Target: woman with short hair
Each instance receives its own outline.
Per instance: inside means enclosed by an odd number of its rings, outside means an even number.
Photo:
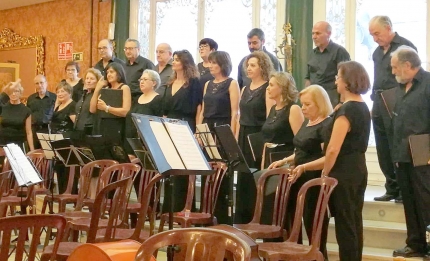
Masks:
[[[203,38],[199,43],[199,52],[200,56],[203,61],[199,63],[198,63],[197,67],[199,74],[199,78],[200,84],[203,88],[204,87],[207,81],[215,79],[214,78],[210,71],[210,66],[209,55],[214,52],[218,50],[218,45],[213,39],[209,38]]]
[[[76,116],[75,110],[76,104],[71,98],[73,89],[70,85],[64,82],[60,82],[56,88],[56,93],[57,97],[56,102],[54,106],[54,111],[53,116],[51,122],[51,129],[52,133],[62,134],[66,137],[70,137],[72,132]]]
[[[75,61],[70,61],[65,65],[66,78],[61,81],[64,82],[70,85],[73,89],[72,96],[73,101],[78,102],[82,95],[84,87],[84,82],[82,78],[79,78],[80,66],[78,65],[80,64]]]

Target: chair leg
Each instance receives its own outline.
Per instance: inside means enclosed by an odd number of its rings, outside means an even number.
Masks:
[[[159,234],[161,232],[163,232],[164,228],[165,220],[164,216],[161,216],[160,220],[159,231],[158,230]]]
[[[47,205],[48,205],[48,201],[46,197],[45,196],[43,203],[41,213],[44,214],[45,214]]]

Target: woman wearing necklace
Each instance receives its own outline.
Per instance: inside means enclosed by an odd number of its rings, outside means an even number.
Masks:
[[[275,162],[270,165],[269,169],[280,167],[288,163],[293,166],[300,166],[320,158],[323,156],[324,131],[330,121],[328,117],[333,111],[329,97],[326,91],[320,85],[311,85],[300,92],[299,96],[302,107],[302,112],[306,119],[294,137],[293,142],[295,149],[294,154],[281,160]],[[298,191],[304,183],[310,180],[321,176],[321,169],[312,171],[308,170],[302,176],[294,176],[295,182],[292,186],[286,216],[286,229],[290,231],[295,212],[295,205]],[[306,198],[304,213],[304,224],[309,239],[311,237],[313,220],[317,203],[319,190],[310,190],[311,195]],[[327,260],[326,246],[328,222],[328,217],[323,226],[321,237],[320,249]],[[276,185],[267,184],[274,188]]]
[[[207,123],[210,131],[214,131],[213,127],[217,126],[229,124],[233,132],[235,134],[239,107],[239,87],[237,81],[236,81],[229,77],[232,70],[232,65],[230,57],[228,53],[223,51],[215,51],[210,54],[208,58],[210,64],[209,68],[214,79],[206,82],[204,90],[203,104],[198,123]],[[222,182],[216,204],[216,208],[213,214],[217,217],[218,223],[223,224],[228,223],[228,203],[227,199],[228,191],[228,180],[224,179]],[[202,177],[202,184],[205,184],[205,177]]]
[[[199,43],[199,54],[203,61],[199,63],[198,63],[197,67],[199,74],[199,79],[201,87],[204,87],[207,81],[215,79],[213,78],[215,77],[211,74],[210,70],[210,66],[211,62],[209,60],[209,55],[214,52],[218,50],[218,45],[213,39],[209,38],[203,38]]]
[[[31,128],[31,110],[22,103],[20,99],[24,88],[20,85],[21,79],[16,82],[11,82],[4,87],[3,90],[8,96],[9,100],[3,107],[1,113],[1,119],[2,117],[0,132],[0,145],[6,145],[9,143],[14,143],[24,150],[24,142],[27,140],[30,151],[34,149],[33,136]]]
[[[274,103],[266,94],[266,90],[268,86],[269,76],[273,70],[273,66],[271,61],[267,54],[262,51],[255,51],[246,57],[244,64],[248,77],[251,81],[250,86],[246,86],[242,89],[240,101],[239,105],[240,109],[240,113],[238,130],[238,144],[241,149],[249,167],[258,167],[259,163],[254,162],[251,149],[249,145],[247,135],[260,132],[268,114]],[[254,206],[251,202],[255,202],[255,197],[249,196],[249,189],[256,189],[253,175],[239,174],[237,181],[236,211],[234,223],[241,224],[249,223],[253,217]]]
[[[80,78],[79,79],[78,75],[80,71],[80,67],[78,63],[74,61],[71,61],[66,64],[65,69],[65,73],[66,71],[67,78],[62,80],[62,82],[64,82],[70,85],[73,89],[72,96],[73,101],[78,102],[81,97],[82,97],[84,85],[84,81]]]

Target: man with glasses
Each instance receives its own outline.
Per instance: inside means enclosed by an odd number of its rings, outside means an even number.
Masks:
[[[172,49],[170,45],[166,43],[161,43],[157,46],[156,51],[156,55],[158,64],[155,66],[155,70],[159,73],[161,81],[160,85],[155,91],[161,95],[164,95],[164,92],[166,88],[168,82],[173,72],[172,69]]]
[[[279,61],[276,56],[268,52],[264,46],[265,42],[265,35],[263,31],[259,28],[254,28],[249,32],[247,36],[248,40],[248,46],[251,53],[255,51],[259,51],[260,50],[265,52],[269,57],[272,62],[275,71],[283,71],[282,67]],[[249,86],[251,81],[246,75],[246,68],[243,67],[245,61],[248,56],[245,56],[239,64],[238,71],[238,82],[241,89],[245,86]]]
[[[94,68],[98,70],[102,73],[103,76],[106,76],[106,72],[105,70],[106,66],[112,62],[116,62],[120,64],[124,67],[125,67],[125,63],[121,59],[117,58],[113,55],[113,47],[111,42],[107,39],[102,39],[99,43],[97,48],[101,58],[101,60],[94,65]]]
[[[124,51],[127,58],[127,60],[124,67],[125,71],[127,84],[130,88],[132,97],[139,97],[142,93],[139,86],[139,79],[142,74],[144,70],[149,69],[154,70],[155,66],[151,61],[145,58],[140,55],[140,45],[138,40],[132,39],[127,39],[125,43]]]
[[[29,96],[27,102],[27,106],[31,111],[32,127],[34,146],[35,149],[39,149],[41,147],[38,139],[36,133],[38,132],[45,133],[49,133],[49,124],[51,120],[54,111],[54,107],[56,100],[56,94],[48,91],[47,90],[48,83],[44,75],[37,75],[34,79],[35,89],[36,87],[36,92]]]

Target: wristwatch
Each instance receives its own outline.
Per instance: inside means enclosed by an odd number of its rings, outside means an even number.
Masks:
[[[109,113],[109,110],[110,106],[108,104],[105,109],[105,112],[108,113]]]

